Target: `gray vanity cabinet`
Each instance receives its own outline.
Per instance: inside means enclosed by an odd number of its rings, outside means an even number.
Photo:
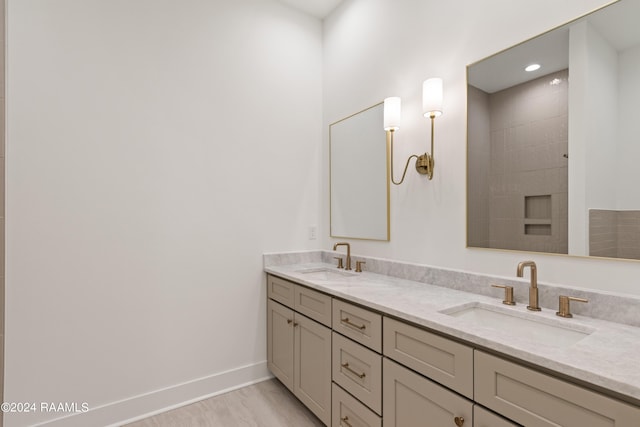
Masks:
[[[524,365],[504,359],[420,326],[368,309],[268,274],[267,368],[284,384],[325,424],[338,427],[411,427],[415,426],[460,427],[607,427],[640,427],[640,407],[624,402]]]
[[[330,322],[330,315],[323,317],[322,301],[327,301],[330,308],[331,298],[325,295],[305,288],[296,289],[299,285],[268,275],[267,328],[267,367],[302,402],[326,425],[330,425],[331,407],[331,330],[327,326],[304,315],[297,311],[298,307],[317,318]],[[288,307],[277,302],[277,300],[292,305]],[[302,305],[296,304],[300,300]]]

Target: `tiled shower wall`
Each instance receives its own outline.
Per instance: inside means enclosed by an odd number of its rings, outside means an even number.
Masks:
[[[490,135],[489,94],[472,86],[468,86],[468,108],[475,113],[468,116],[468,131],[469,137],[474,139],[468,143],[468,157],[474,161],[468,161],[468,176],[467,191],[469,215],[467,216],[468,244],[473,247],[490,247],[490,235],[489,231],[490,211],[489,182],[491,154]]]
[[[640,211],[636,210],[629,210],[623,211],[591,209],[589,212],[589,255],[594,256],[631,259],[640,259]]]
[[[489,247],[494,248],[565,253],[568,249],[567,147],[568,143],[568,70],[564,70],[491,94],[487,94],[490,119],[490,152],[488,186],[489,219],[488,224]],[[549,217],[526,217],[525,198],[537,201],[539,195],[545,200],[550,200]],[[476,225],[469,220],[470,245],[474,247],[473,236],[482,236],[486,233],[473,229]],[[483,208],[469,196],[470,212],[482,212]],[[469,183],[475,180],[482,181],[482,176],[472,176],[480,172],[470,169]],[[477,151],[469,148],[469,156],[477,156]],[[470,132],[469,138],[474,140],[469,146],[473,145],[477,136]],[[485,160],[478,159],[480,165]],[[476,160],[469,160],[470,165]]]

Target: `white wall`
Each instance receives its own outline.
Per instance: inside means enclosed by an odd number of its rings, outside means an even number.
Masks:
[[[265,290],[261,256],[263,252],[318,248],[318,243],[307,239],[307,226],[320,223],[322,79],[322,23],[271,0],[164,1],[148,0],[8,0],[8,63],[6,366],[5,400],[16,402],[87,402],[91,409],[125,399],[114,406],[103,408],[75,425],[102,425],[266,375]],[[65,414],[6,414],[6,426],[26,425]],[[167,387],[164,392],[128,402],[129,398]],[[174,385],[194,381],[172,391]]]
[[[592,26],[588,26],[587,35],[588,63],[587,94],[589,117],[587,143],[587,201],[586,209],[595,208],[616,209],[616,194],[612,189],[616,187],[617,182],[615,174],[597,173],[597,171],[616,171],[618,139],[618,61],[617,51]]]
[[[572,0],[561,2],[552,0],[517,2],[506,0],[442,2],[403,0],[348,0],[325,21],[324,70],[324,125],[375,103],[390,95],[403,97],[403,123],[396,140],[398,165],[410,154],[428,150],[429,132],[428,120],[421,115],[421,82],[428,77],[441,76],[444,80],[444,114],[436,120],[435,175],[431,182],[412,172],[403,186],[391,188],[391,239],[389,243],[353,241],[353,253],[514,277],[518,261],[532,257],[539,265],[539,279],[544,282],[640,294],[637,282],[640,265],[636,262],[603,260],[475,249],[466,249],[465,205],[466,187],[466,65],[552,28],[606,3],[601,0]],[[326,155],[323,199],[328,200]],[[333,240],[327,239],[324,246],[329,247]],[[329,143],[325,136],[325,153]]]
[[[589,209],[616,209],[618,130],[618,59],[616,50],[586,21],[572,26],[570,33],[570,98],[569,145],[569,224],[569,253],[576,255],[589,255]]]
[[[640,81],[637,77],[640,73],[640,46],[635,46],[619,53],[618,69],[619,73],[619,88],[618,95],[619,105],[618,109],[619,115],[618,163],[616,168],[618,172],[617,191],[618,209],[624,209],[640,210],[640,189],[637,184],[640,180],[640,172],[637,166],[637,160],[640,156],[640,144],[638,140],[640,133],[640,123],[637,117],[640,94]]]

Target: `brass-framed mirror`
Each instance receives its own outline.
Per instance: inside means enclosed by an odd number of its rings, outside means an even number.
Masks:
[[[620,0],[557,28],[468,66],[467,73],[467,247],[473,247],[640,260],[640,170],[636,165],[640,158],[640,127],[635,113],[640,110],[640,27],[636,24],[640,12],[640,2]],[[524,68],[535,63],[540,64],[538,71],[528,72]]]
[[[330,237],[388,241],[390,237],[389,206],[389,185],[387,174],[386,134],[383,129],[383,103],[379,103],[329,125],[330,127]]]

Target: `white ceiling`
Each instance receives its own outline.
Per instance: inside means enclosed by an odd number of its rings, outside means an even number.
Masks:
[[[640,1],[623,1],[600,10],[581,19],[574,21],[477,63],[469,67],[469,83],[483,90],[489,94],[568,67],[569,47],[569,30],[571,26],[586,19],[616,50],[622,50],[640,44],[640,26],[637,22],[640,12]],[[525,72],[524,67],[534,62],[542,65],[541,69],[532,73]]]
[[[506,50],[472,65],[468,70],[469,83],[478,88],[488,93],[493,93],[560,70],[568,68],[569,52],[569,28],[563,28],[552,31]],[[524,67],[536,62],[542,66],[537,72],[525,72]]]
[[[344,0],[279,0],[279,1],[318,18],[323,19],[340,4]]]

